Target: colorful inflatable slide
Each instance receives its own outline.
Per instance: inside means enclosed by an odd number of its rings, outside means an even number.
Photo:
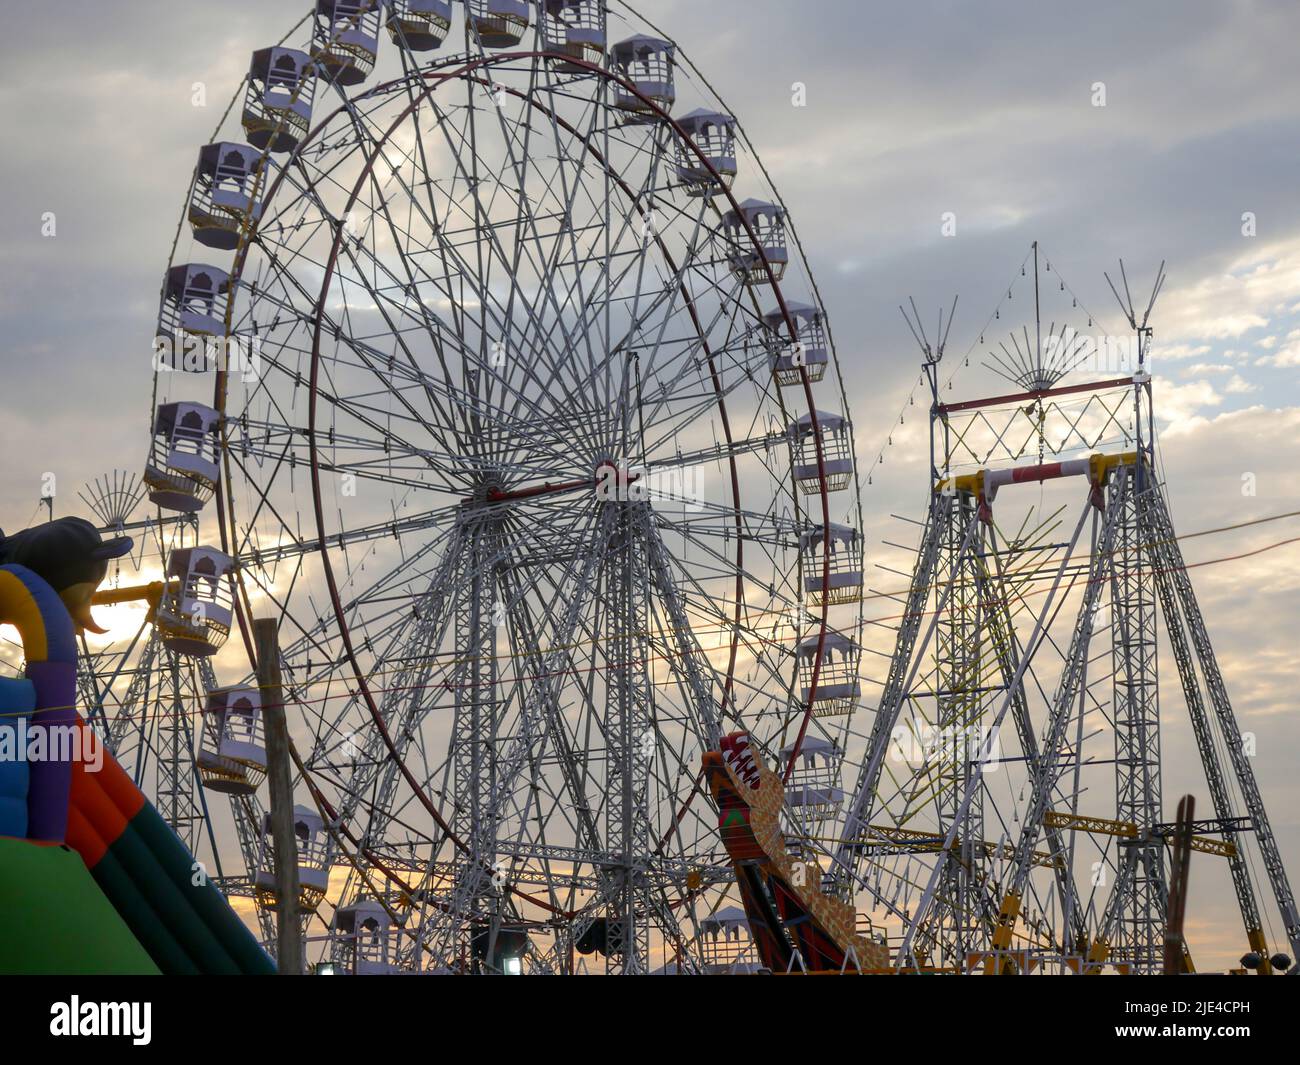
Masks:
[[[79,566],[42,567],[54,580],[12,560],[19,557],[40,558],[39,552],[5,551],[9,563],[0,566],[0,621],[17,627],[26,659],[24,677],[0,680],[0,907],[10,929],[0,946],[0,973],[134,973],[253,974],[274,972],[273,963],[185,847],[76,712],[76,656],[74,615],[82,615],[120,540],[103,545],[93,527],[82,521],[78,527],[64,526],[49,542],[81,544],[85,555]]]

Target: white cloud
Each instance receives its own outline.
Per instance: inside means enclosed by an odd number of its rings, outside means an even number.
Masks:
[[[1221,405],[1224,399],[1209,381],[1199,380],[1184,384],[1160,383],[1157,387],[1155,399],[1155,412],[1165,435],[1170,436],[1191,432],[1205,424],[1206,419],[1202,412]]]
[[[1293,367],[1300,366],[1300,328],[1287,334],[1285,346],[1272,354],[1261,357],[1256,360],[1256,365],[1276,367]]]
[[[1188,345],[1214,340],[1235,339],[1254,329],[1266,327],[1300,288],[1300,239],[1292,239],[1241,255],[1229,264],[1226,270],[1207,275],[1182,288],[1175,288],[1161,299],[1161,335]]]

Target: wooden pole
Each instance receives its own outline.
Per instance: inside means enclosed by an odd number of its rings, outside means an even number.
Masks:
[[[1179,802],[1171,865],[1171,879],[1168,899],[1163,971],[1164,975],[1179,975],[1186,972],[1185,957],[1184,917],[1187,898],[1191,848],[1194,826],[1195,801],[1193,796],[1187,795]]]
[[[270,823],[276,878],[277,918],[277,961],[280,975],[302,975],[303,945],[298,910],[299,884],[291,764],[287,726],[283,703],[277,620],[272,617],[253,620],[254,640],[267,748],[268,778],[270,797]]]

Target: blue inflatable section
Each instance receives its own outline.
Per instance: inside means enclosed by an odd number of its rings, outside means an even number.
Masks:
[[[23,723],[36,708],[36,688],[29,680],[0,678],[0,835],[25,839],[28,827],[28,799],[30,772],[23,743]]]

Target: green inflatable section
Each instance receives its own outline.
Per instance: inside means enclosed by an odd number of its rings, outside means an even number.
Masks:
[[[25,840],[0,837],[0,911],[7,929],[0,943],[0,973],[34,975],[159,974],[157,967],[126,926],[85,867],[80,855],[66,846],[40,846]]]

